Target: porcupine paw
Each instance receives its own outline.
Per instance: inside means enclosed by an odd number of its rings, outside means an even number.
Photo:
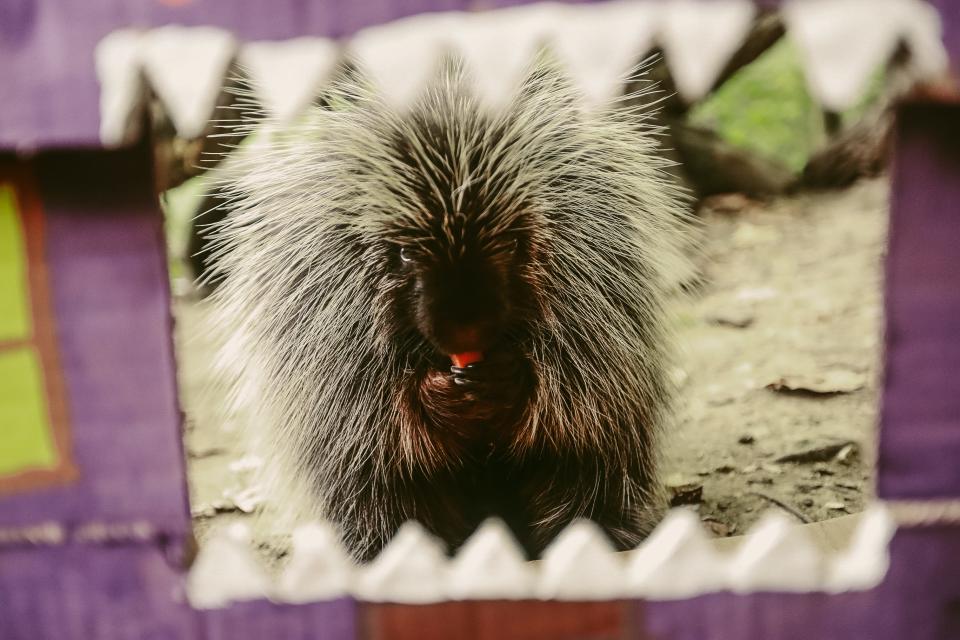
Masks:
[[[488,363],[481,361],[463,367],[453,366],[450,369],[453,376],[454,383],[465,390],[471,391],[482,392],[488,389],[492,381],[493,375],[493,367]]]
[[[519,359],[508,353],[493,353],[483,360],[472,363],[465,367],[451,366],[450,370],[453,375],[453,382],[460,388],[476,396],[491,399],[502,396],[504,400],[518,392],[524,387],[525,369]]]

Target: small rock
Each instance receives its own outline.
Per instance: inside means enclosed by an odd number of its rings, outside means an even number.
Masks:
[[[812,484],[802,483],[796,485],[797,491],[803,493],[809,493],[815,490],[821,489],[824,486],[821,484]]]
[[[235,460],[228,465],[228,469],[232,472],[237,473],[243,473],[255,470],[262,466],[263,460],[259,456],[251,454]]]
[[[824,504],[824,508],[831,510],[839,510],[846,511],[847,509],[843,502],[833,501],[832,502],[828,502]]]
[[[251,513],[258,509],[264,500],[259,486],[253,485],[241,490],[229,489],[224,491],[224,496],[235,508],[244,513]]]
[[[754,463],[746,466],[741,471],[742,473],[747,474],[751,474],[757,472],[759,469],[759,465]]]
[[[725,464],[720,466],[719,466],[714,469],[715,472],[725,474],[734,472],[736,470],[734,466],[729,464]]]
[[[859,449],[854,443],[850,443],[838,452],[835,459],[839,462],[843,464],[849,465],[851,461],[859,456]]]
[[[754,444],[755,440],[755,436],[748,434],[743,434],[738,439],[738,443],[744,445],[749,445]]]
[[[775,475],[780,475],[783,473],[783,469],[779,466],[771,463],[764,462],[759,466],[766,472]]]
[[[814,504],[814,500],[811,498],[806,498],[802,500],[801,500],[800,504],[804,507],[812,507]]]
[[[831,476],[836,475],[834,471],[823,464],[819,464],[814,466],[814,473],[821,476]]]

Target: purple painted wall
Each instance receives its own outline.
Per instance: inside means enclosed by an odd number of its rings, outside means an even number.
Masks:
[[[45,153],[27,164],[36,175],[46,220],[46,252],[58,347],[66,390],[73,454],[80,475],[74,484],[0,497],[0,528],[55,521],[72,530],[87,523],[150,522],[160,535],[181,539],[190,528],[172,350],[168,276],[159,209],[151,181],[151,156],[145,145],[116,152],[88,151]]]
[[[960,636],[960,537],[950,527],[900,531],[891,545],[892,566],[883,584],[873,591],[834,595],[824,594],[786,594],[764,593],[745,595],[726,593],[712,594],[683,601],[642,603],[651,639],[663,640],[955,640]]]
[[[340,37],[362,27],[426,11],[464,9],[471,4],[468,0],[247,0],[189,0],[185,2],[154,0],[86,0],[78,3],[65,0],[3,0],[0,4],[0,82],[5,98],[0,101],[0,148],[25,148],[99,146],[99,85],[95,75],[93,50],[105,34],[122,27],[153,27],[168,24],[221,26],[246,40],[288,38],[305,35]]]
[[[953,62],[954,71],[960,71],[957,66],[960,61],[960,3],[955,0],[931,0],[931,4],[937,7],[940,13],[944,28],[944,40],[946,47]]]
[[[49,548],[0,548],[0,637],[4,640],[251,640],[352,640],[361,637],[358,626],[358,604],[350,599],[296,606],[280,606],[264,601],[241,603],[217,611],[194,611],[186,603],[182,574],[152,545],[82,546],[69,545]]]
[[[912,103],[900,108],[897,135],[898,149],[894,167],[890,237],[886,282],[886,365],[878,473],[878,494],[884,498],[960,497],[960,285],[960,104]]]
[[[61,327],[60,341],[72,416],[79,438],[73,438],[82,481],[73,487],[0,500],[0,526],[55,519],[75,527],[89,516],[101,521],[149,520],[171,536],[182,535],[189,526],[170,351],[169,311],[157,212],[149,179],[149,157],[142,148],[115,153],[93,152],[44,153],[35,163],[43,190],[56,312],[77,320]],[[888,277],[887,367],[879,463],[879,494],[888,498],[959,497],[960,489],[960,210],[960,107],[955,104],[907,104],[899,122]],[[0,639],[147,638],[154,640],[209,638],[380,638],[382,628],[360,626],[365,606],[348,599],[302,606],[279,606],[263,601],[238,604],[219,612],[194,612],[183,601],[182,573],[155,543],[45,547],[7,546],[0,548]],[[31,144],[41,146],[96,145],[97,91],[88,54],[101,34],[122,24],[220,23],[251,38],[344,33],[365,24],[431,8],[454,8],[440,0],[370,3],[249,0],[241,5],[213,0],[174,10],[146,0],[88,2],[1,0],[0,11],[0,85],[19,99],[0,101],[0,146]],[[944,640],[960,638],[960,527],[946,525],[902,530],[892,542],[892,570],[882,586],[871,592],[833,596],[821,594],[714,594],[686,601],[633,603],[648,638],[659,640],[726,640],[732,638],[775,640]],[[946,33],[955,61],[960,53],[960,7],[952,0],[937,0],[947,20]],[[482,637],[468,618],[449,637]],[[419,638],[415,615],[404,637]],[[632,638],[625,629],[596,638]]]

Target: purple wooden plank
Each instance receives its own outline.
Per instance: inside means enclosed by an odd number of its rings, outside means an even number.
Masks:
[[[289,640],[353,640],[359,637],[359,604],[351,598],[342,598],[334,601],[296,605],[280,605],[263,600],[237,603],[225,609],[199,612],[205,631],[204,640],[262,640],[266,639]]]
[[[8,547],[0,550],[0,639],[10,640],[353,640],[358,637],[358,604],[350,599],[303,605],[278,605],[265,601],[238,603],[226,609],[196,611],[190,608],[185,598],[182,573],[168,564],[163,554],[152,544],[110,546]]]
[[[367,26],[422,12],[490,8],[528,3],[534,0],[261,0],[88,0],[80,3],[63,0],[5,0],[0,5],[0,86],[10,99],[0,100],[0,149],[24,149],[99,146],[99,88],[94,69],[93,52],[97,42],[110,31],[124,27],[146,28],[168,24],[195,25],[215,25],[230,30],[244,40],[289,38],[305,35],[342,37]],[[771,6],[780,0],[761,0],[760,5]]]
[[[359,629],[362,606],[349,599],[305,605],[278,605],[264,601],[235,604],[225,610],[191,611],[183,601],[182,578],[151,545],[125,545],[110,547],[72,546],[7,548],[0,552],[0,638],[8,640],[148,638],[152,640],[298,639],[347,640],[360,637],[381,637],[382,628]],[[956,638],[960,620],[960,529],[943,527],[900,531],[893,541],[891,569],[883,585],[871,591],[832,596],[825,594],[713,594],[682,601],[635,603],[637,614],[629,618],[644,625],[645,637],[661,640],[891,640],[946,640]],[[448,637],[479,637],[476,622],[463,617],[449,629]],[[511,603],[521,617],[526,606],[542,614],[571,607],[560,603]],[[620,630],[608,629],[600,637],[638,637],[625,616]],[[521,637],[532,638],[558,637],[555,627],[550,633],[538,633],[535,624]],[[405,634],[415,633],[417,628],[404,626]]]
[[[954,70],[960,70],[960,4],[955,0],[932,0],[932,4],[939,10],[943,24],[943,36],[946,47],[951,59]]]
[[[960,529],[943,527],[899,531],[891,546],[892,559],[890,572],[882,585],[872,591],[831,595],[821,593],[787,594],[764,593],[745,595],[718,593],[682,601],[641,603],[650,636],[659,640],[809,640],[946,640],[960,637],[956,634],[960,626]]]
[[[181,3],[156,0],[88,0],[80,3],[63,0],[5,0],[0,5],[0,82],[5,98],[0,101],[0,148],[25,148],[99,146],[99,85],[95,75],[93,52],[98,41],[110,31],[124,27],[151,27],[169,24],[222,26],[246,40],[289,38],[304,35],[343,36],[362,27],[425,11],[465,8],[467,0],[328,0],[324,1],[294,0],[189,0]]]
[[[117,639],[186,640],[200,639],[199,621],[193,611],[185,604],[181,579],[154,546],[142,545],[105,547],[68,545],[63,547],[35,548],[5,548],[0,551],[0,637],[4,640],[109,640]]]
[[[878,494],[885,498],[960,496],[960,330],[960,178],[960,105],[940,104],[908,104],[900,110],[897,135],[898,145],[894,171],[886,301],[886,368],[882,409],[880,448],[878,464]]]
[[[150,523],[162,534],[180,538],[190,530],[172,348],[168,282],[160,215],[150,180],[150,153],[144,146],[117,152],[96,151],[42,154],[32,165],[38,175],[46,225],[46,249],[60,357],[66,388],[73,457],[81,476],[71,485],[0,497],[0,526],[14,526],[54,520],[70,528],[89,522],[121,523],[138,520]]]

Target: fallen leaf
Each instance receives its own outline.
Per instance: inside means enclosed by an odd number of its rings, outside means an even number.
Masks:
[[[736,532],[736,524],[727,524],[711,518],[705,518],[701,521],[715,537],[726,537],[731,535]]]
[[[840,454],[847,450],[845,457],[851,454],[849,450],[857,447],[856,443],[852,441],[841,441],[843,442],[820,443],[800,449],[776,458],[776,462],[781,463],[797,463],[801,464],[810,463],[827,462],[838,458]]]
[[[722,214],[732,214],[741,212],[746,209],[756,206],[756,202],[744,194],[740,193],[725,193],[709,196],[703,200],[702,206],[706,209],[710,211]]]
[[[703,485],[698,482],[693,481],[681,484],[673,485],[666,485],[670,494],[670,506],[691,505],[702,503]]]
[[[718,309],[707,313],[704,317],[707,322],[714,325],[743,329],[752,325],[755,319],[754,315],[748,311],[743,309]]]
[[[803,394],[830,395],[849,393],[862,389],[867,384],[864,374],[849,369],[833,368],[820,371],[800,372],[783,375],[767,384],[766,388],[779,392]]]

